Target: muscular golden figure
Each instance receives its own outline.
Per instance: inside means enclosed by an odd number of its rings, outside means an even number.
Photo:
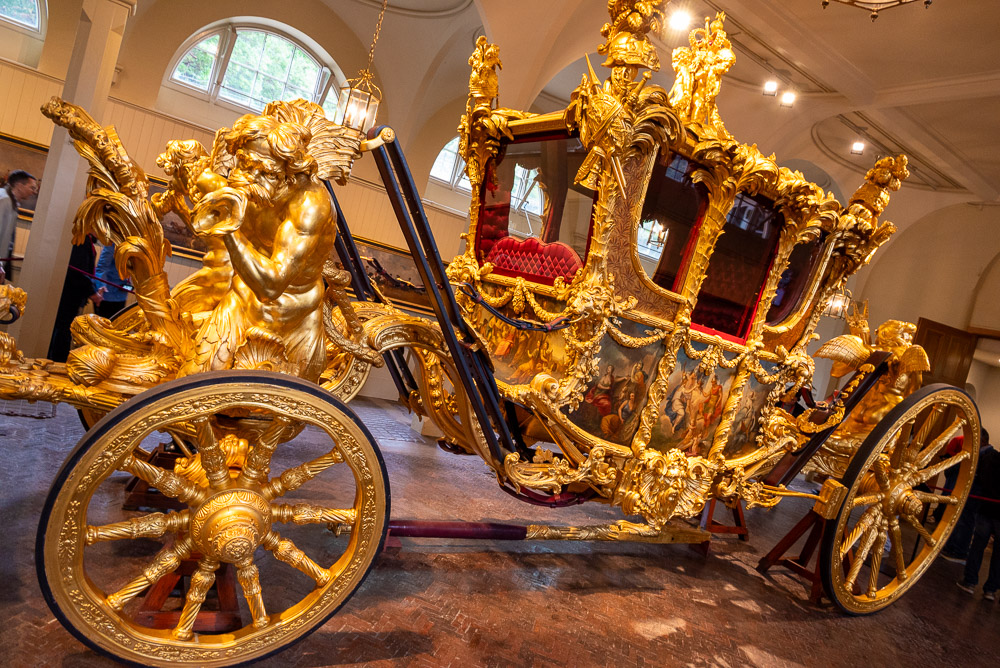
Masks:
[[[194,355],[183,365],[179,375],[233,367],[240,353],[254,354],[249,343],[265,344],[271,358],[259,361],[311,380],[317,380],[325,365],[322,301],[323,297],[322,264],[332,251],[336,232],[331,199],[317,177],[317,162],[308,150],[311,134],[305,126],[266,115],[242,117],[226,136],[227,149],[236,159],[224,186],[204,196],[193,211],[192,226],[198,234],[223,239],[234,271],[230,287],[197,332]]]

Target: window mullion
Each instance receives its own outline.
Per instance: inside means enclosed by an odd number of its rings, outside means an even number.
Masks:
[[[217,70],[212,90],[210,92],[210,100],[215,101],[218,97],[223,81],[225,77],[236,41],[236,31],[234,26],[229,25],[223,34],[224,44],[220,44],[220,53],[217,63]]]
[[[322,104],[325,100],[329,92],[330,85],[332,81],[332,73],[327,67],[322,67],[320,76],[315,87],[314,94],[315,96],[314,101],[318,104]]]

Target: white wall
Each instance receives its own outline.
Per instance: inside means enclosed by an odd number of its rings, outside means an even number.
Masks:
[[[982,424],[991,433],[991,442],[996,443],[1000,442],[1000,367],[991,366],[979,361],[973,361],[969,374],[967,383],[975,387],[975,398],[980,411]]]
[[[919,317],[926,317],[962,329],[969,327],[971,322],[984,322],[983,317],[992,318],[991,311],[976,315],[977,293],[985,297],[979,302],[980,308],[995,309],[995,299],[990,298],[990,290],[995,295],[996,283],[980,286],[981,279],[1000,250],[1000,207],[960,204],[932,211],[898,233],[896,239],[878,252],[860,294],[855,293],[856,297],[870,299],[871,323],[880,323],[889,317],[916,322]],[[1000,321],[991,321],[994,328],[1000,329]]]

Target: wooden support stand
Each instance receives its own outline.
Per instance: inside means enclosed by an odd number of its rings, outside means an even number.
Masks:
[[[734,523],[732,526],[723,524],[713,518],[717,500],[713,497],[703,511],[700,524],[701,528],[711,533],[734,534],[742,541],[748,541],[749,537],[749,533],[743,511],[742,504],[738,501],[736,506],[731,508]]]
[[[779,565],[787,568],[805,580],[810,586],[809,602],[818,603],[824,594],[822,579],[820,572],[820,558],[816,549],[822,538],[828,521],[811,509],[774,547],[768,554],[761,558],[756,568],[761,573],[766,573],[772,566]],[[798,557],[790,558],[785,556],[808,530],[808,535]],[[815,552],[815,566],[809,566]]]
[[[181,612],[180,608],[168,612],[162,609],[171,595],[184,599],[191,576],[197,568],[199,559],[194,557],[182,561],[176,570],[160,578],[147,592],[138,610],[133,617],[133,621],[142,626],[158,629],[172,629],[178,624]],[[243,627],[236,594],[236,569],[230,564],[223,563],[217,571],[215,581],[196,619],[193,629],[195,633],[224,633],[237,630]],[[213,599],[217,601],[217,610],[209,609]]]
[[[148,508],[164,510],[183,510],[186,506],[177,500],[164,495],[144,481],[134,476],[125,486],[126,497],[121,508],[133,511],[143,508]],[[152,452],[148,460],[149,463],[173,472],[175,462],[181,455],[166,450],[166,444],[160,444]]]

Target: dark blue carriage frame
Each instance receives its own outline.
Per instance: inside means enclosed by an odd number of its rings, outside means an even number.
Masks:
[[[373,155],[391,204],[442,332],[444,340],[470,404],[480,424],[491,455],[498,462],[503,462],[506,454],[518,450],[519,437],[511,406],[505,413],[500,406],[503,402],[494,378],[490,360],[463,318],[447,275],[417,189],[398,142],[389,142],[374,150]],[[332,188],[327,181],[327,187],[336,208],[338,231],[336,249],[343,265],[351,274],[353,288],[359,299],[381,301],[365,271],[346,220]],[[418,388],[400,350],[385,354],[386,364],[403,402]],[[370,130],[369,137],[374,139],[387,125]]]

